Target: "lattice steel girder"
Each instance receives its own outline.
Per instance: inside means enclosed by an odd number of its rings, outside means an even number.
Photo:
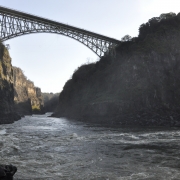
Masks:
[[[3,41],[19,36],[32,33],[55,33],[70,37],[80,42],[89,48],[94,52],[100,57],[104,55],[104,53],[111,52],[113,52],[113,50],[117,45],[121,43],[121,41],[105,36],[92,32],[72,26],[68,25],[58,22],[43,18],[29,14],[21,12],[0,6],[0,26],[1,24],[0,31],[1,41]]]

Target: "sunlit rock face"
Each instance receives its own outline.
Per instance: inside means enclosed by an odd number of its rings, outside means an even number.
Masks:
[[[25,115],[29,115],[32,114],[32,110],[30,98],[29,99],[27,88],[27,79],[20,68],[14,67],[13,66],[14,82],[14,99],[16,110],[21,116]]]
[[[141,25],[139,31],[140,33],[138,37],[121,43],[116,49],[116,57],[111,57],[106,55],[97,62],[93,64],[87,64],[80,67],[74,73],[72,77],[65,85],[59,97],[59,104],[54,114],[57,117],[66,117],[79,120],[98,123],[105,123],[127,125],[158,126],[180,126],[180,120],[179,116],[180,112],[180,43],[180,15],[167,14],[161,17],[165,19],[152,18],[148,23]]]
[[[0,44],[0,124],[11,123],[15,121],[16,120],[20,119],[20,116],[15,112],[14,103],[14,97],[13,78],[13,71],[11,63],[11,59],[8,51],[4,46],[3,44]]]
[[[42,113],[43,111],[43,103],[42,99],[41,90],[40,88],[35,87],[33,82],[29,80],[27,80],[27,78],[23,73],[23,72],[20,68],[14,67],[13,66],[14,78],[14,99],[17,112],[22,116],[24,115],[28,115],[34,113]]]
[[[34,86],[34,83],[32,81],[28,80],[27,82],[27,86],[28,96],[29,97],[31,101],[32,111],[35,111],[35,113],[38,113],[39,110],[39,114],[42,110],[43,104],[41,92],[41,89]]]
[[[10,56],[8,51],[3,44],[0,43],[0,124],[11,123],[21,118],[21,116],[28,115],[33,113],[42,113],[43,111],[43,102],[40,88],[35,87],[33,82],[29,81],[23,73],[21,69],[16,67],[12,67],[11,60]]]

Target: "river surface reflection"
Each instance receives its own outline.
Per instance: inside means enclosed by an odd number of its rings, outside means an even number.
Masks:
[[[0,164],[12,164],[18,167],[18,171],[15,176],[15,180],[101,180],[176,180],[180,179],[180,129],[172,128],[133,128],[111,127],[106,127],[94,126],[83,123],[71,121],[64,118],[52,118],[47,115],[39,115],[27,116],[18,121],[13,124],[5,125],[0,125]]]

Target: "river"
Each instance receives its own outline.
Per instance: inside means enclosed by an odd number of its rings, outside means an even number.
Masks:
[[[71,121],[64,118],[57,118],[47,117],[49,114],[39,115],[27,116],[12,124],[4,125],[0,125],[0,164],[12,164],[17,166],[18,170],[14,177],[15,180],[180,180],[180,129],[174,128],[143,128],[103,127],[87,124],[81,122]]]

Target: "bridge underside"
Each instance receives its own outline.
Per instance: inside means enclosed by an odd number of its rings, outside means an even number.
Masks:
[[[2,7],[0,7],[0,31],[1,41],[5,41],[12,38],[27,34],[34,33],[54,33],[66,36],[74,39],[80,42],[89,48],[94,52],[100,57],[109,52],[112,53],[115,46],[120,43],[120,41],[101,35],[88,31],[78,28],[64,24],[49,20],[39,17],[20,12]]]

